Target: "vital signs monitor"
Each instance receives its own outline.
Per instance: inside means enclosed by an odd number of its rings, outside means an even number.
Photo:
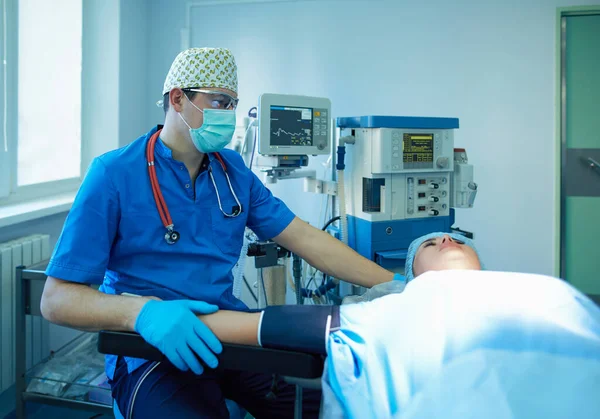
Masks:
[[[258,153],[268,156],[283,155],[318,155],[331,154],[331,132],[332,128],[331,115],[331,101],[326,98],[292,95],[285,95],[266,93],[259,96],[258,117]]]

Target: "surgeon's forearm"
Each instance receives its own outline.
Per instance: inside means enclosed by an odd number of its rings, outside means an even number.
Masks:
[[[53,323],[84,331],[93,332],[101,330],[130,331],[134,330],[135,321],[142,307],[150,299],[146,297],[131,297],[108,295],[98,291],[86,285],[69,282],[55,278],[49,277],[46,282],[40,306],[43,317]]]
[[[281,245],[300,256],[312,266],[330,275],[358,285],[369,287],[392,280],[394,274],[362,256],[327,233],[313,227],[296,217],[285,230],[278,236],[274,240]]]
[[[207,315],[199,315],[198,317],[203,323],[207,325],[220,341],[226,343],[246,345],[258,346],[258,330],[261,313],[250,313],[221,310],[215,313]]]

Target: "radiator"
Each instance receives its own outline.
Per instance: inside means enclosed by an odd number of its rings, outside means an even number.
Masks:
[[[0,322],[1,326],[0,353],[0,394],[14,384],[15,380],[15,293],[16,267],[22,265],[27,267],[42,261],[47,260],[50,256],[49,235],[32,235],[0,244]],[[26,369],[31,368],[49,355],[49,323],[39,316],[26,316]]]

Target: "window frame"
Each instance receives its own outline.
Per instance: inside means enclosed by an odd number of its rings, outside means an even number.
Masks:
[[[84,163],[84,152],[83,129],[80,129],[80,175],[76,177],[21,186],[18,185],[18,69],[18,35],[19,23],[18,0],[0,0],[4,31],[0,35],[0,57],[2,57],[0,102],[0,206],[52,197],[60,194],[76,191],[80,186],[87,166]],[[83,125],[82,117],[79,124]],[[6,144],[9,150],[4,149]],[[82,96],[83,86],[80,93]]]

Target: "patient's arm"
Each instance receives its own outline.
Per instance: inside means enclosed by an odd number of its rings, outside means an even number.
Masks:
[[[197,316],[216,336],[221,342],[234,344],[258,346],[258,330],[260,322],[261,312],[253,313],[225,310],[220,310],[214,313],[206,315],[199,315]],[[147,298],[158,301],[162,301],[159,297],[149,296]]]
[[[201,321],[208,326],[221,342],[235,344],[259,346],[258,332],[260,327],[260,345],[269,348],[298,351],[319,354],[326,354],[326,341],[329,331],[339,328],[339,306],[317,305],[286,305],[282,306],[270,306],[265,309],[261,319],[261,313],[252,313],[221,310],[212,314],[197,316]]]
[[[258,340],[257,336],[261,313],[250,313],[224,310],[220,310],[212,314],[197,316],[201,321],[208,326],[221,342],[227,343],[247,345],[258,346]]]

